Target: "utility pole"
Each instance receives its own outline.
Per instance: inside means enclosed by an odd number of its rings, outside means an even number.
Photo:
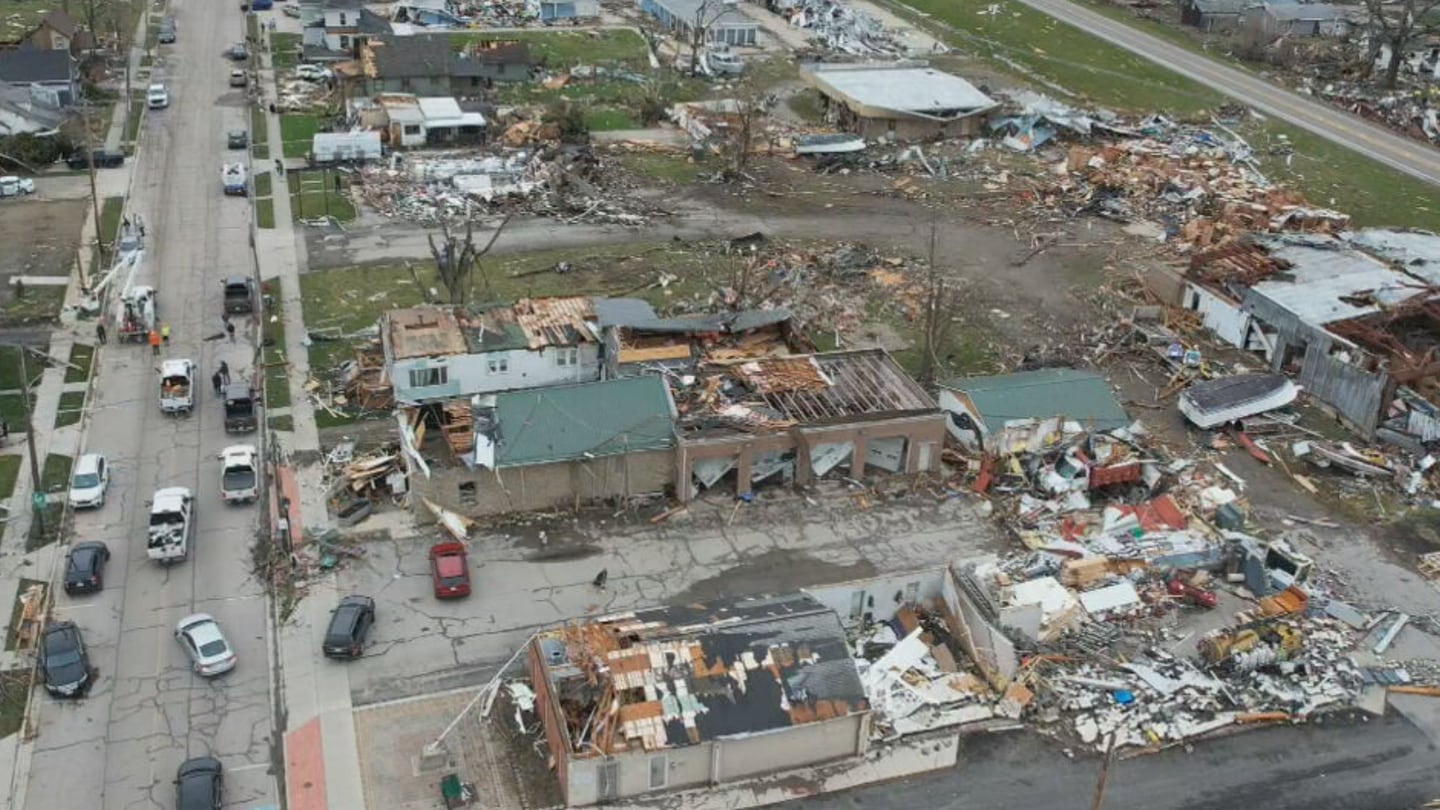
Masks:
[[[1103,807],[1105,791],[1108,779],[1109,770],[1112,763],[1118,734],[1111,732],[1106,748],[1092,801],[1091,810],[1099,810]]]
[[[34,442],[35,432],[33,428],[30,394],[30,381],[26,357],[29,350],[27,346],[19,346],[22,376],[22,398],[24,410],[27,445],[32,478],[32,519],[39,526],[42,537],[46,531],[44,509],[38,507],[39,501],[37,495],[49,496],[41,491],[41,477]]]

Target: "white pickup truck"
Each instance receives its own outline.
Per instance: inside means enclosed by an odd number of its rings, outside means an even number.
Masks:
[[[222,462],[221,485],[222,498],[226,503],[245,502],[252,502],[258,499],[258,487],[257,450],[254,445],[233,445],[225,448],[220,456]]]
[[[160,382],[159,404],[162,412],[168,414],[182,413],[189,414],[194,408],[194,383],[195,367],[193,362],[187,359],[171,359],[163,362],[159,370]]]
[[[230,196],[247,196],[248,188],[244,163],[234,162],[224,164],[222,168],[222,188],[225,195]]]
[[[193,515],[194,503],[191,491],[183,487],[170,487],[159,490],[154,494],[150,509],[147,551],[149,558],[163,564],[169,564],[187,559],[194,524]]]

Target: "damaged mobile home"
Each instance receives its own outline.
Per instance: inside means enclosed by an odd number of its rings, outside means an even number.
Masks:
[[[842,128],[867,138],[911,141],[974,136],[984,131],[987,115],[1000,105],[964,79],[929,67],[904,64],[820,64],[802,65],[802,77],[820,92],[826,109],[827,118]]]

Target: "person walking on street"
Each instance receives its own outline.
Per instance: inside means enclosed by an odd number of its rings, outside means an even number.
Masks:
[[[212,375],[212,384],[216,395],[222,394],[223,390],[223,379],[221,373],[218,371]]]
[[[235,343],[235,327],[233,323],[227,319],[225,325],[225,329],[231,343]]]
[[[230,381],[230,373],[227,362],[222,361],[219,367],[218,373],[222,379],[225,385],[229,385]]]
[[[99,321],[96,325],[96,334],[97,340],[100,345],[105,345],[107,341],[107,336],[105,327],[103,321]]]
[[[152,355],[157,356],[160,354],[161,339],[159,333],[152,328],[148,334],[148,340],[149,344],[152,348]]]
[[[167,322],[162,322],[160,329],[163,343],[168,347],[170,338],[170,328]]]

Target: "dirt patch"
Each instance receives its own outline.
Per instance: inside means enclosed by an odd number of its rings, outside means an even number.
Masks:
[[[87,210],[87,200],[54,200],[50,201],[31,201],[6,205],[0,218],[0,326],[15,326],[43,322],[55,318],[64,295],[64,287],[30,287],[25,289],[23,298],[17,298],[11,279],[16,275],[39,276],[68,276],[75,260],[81,225]]]

